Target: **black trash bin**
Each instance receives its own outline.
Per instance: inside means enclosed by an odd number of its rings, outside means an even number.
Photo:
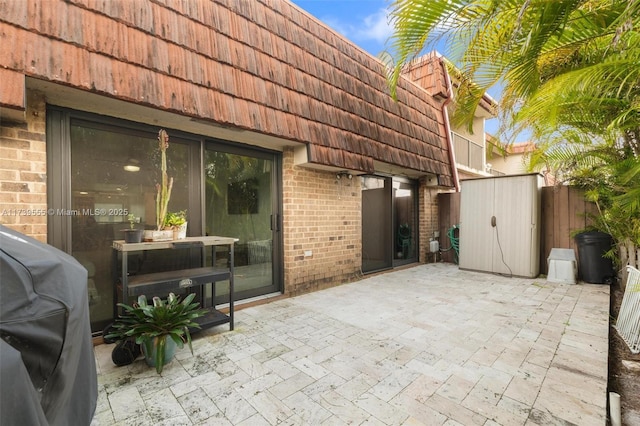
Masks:
[[[578,270],[580,278],[587,283],[608,284],[614,280],[615,276],[614,268],[611,259],[603,257],[603,254],[611,249],[614,243],[613,238],[609,234],[594,231],[592,232],[585,232],[575,236],[575,240],[578,248],[579,266]]]

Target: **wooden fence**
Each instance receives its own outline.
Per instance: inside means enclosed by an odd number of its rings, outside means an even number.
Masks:
[[[640,270],[640,248],[634,245],[632,241],[628,240],[623,243],[619,245],[620,257],[622,268],[619,275],[621,279],[622,289],[626,286],[628,271],[624,265],[628,265]]]
[[[542,187],[541,214],[540,274],[547,274],[547,258],[552,248],[561,248],[574,249],[577,257],[577,246],[572,235],[576,231],[581,230],[591,224],[589,215],[598,213],[596,205],[592,202],[586,201],[582,190],[568,186]]]
[[[547,274],[547,259],[552,248],[565,248],[574,249],[577,257],[577,246],[572,236],[573,232],[583,229],[590,224],[589,214],[597,214],[596,205],[585,200],[583,191],[575,188],[566,186],[558,187],[543,187],[541,196],[540,245],[540,274]],[[450,242],[447,233],[453,226],[459,224],[460,216],[460,193],[441,193],[439,197],[439,219],[440,241],[441,248],[445,249],[450,247]],[[442,253],[442,260],[449,262],[454,262],[453,250]]]

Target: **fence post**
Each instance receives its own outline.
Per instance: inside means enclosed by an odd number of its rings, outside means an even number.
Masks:
[[[640,248],[636,247],[634,243],[630,239],[626,239],[621,243],[619,245],[619,251],[621,266],[620,264],[621,270],[620,276],[621,280],[621,287],[624,291],[628,278],[628,270],[627,265],[637,269],[640,265]]]

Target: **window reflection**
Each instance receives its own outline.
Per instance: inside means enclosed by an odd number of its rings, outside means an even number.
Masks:
[[[393,181],[394,193],[394,222],[395,246],[394,259],[399,260],[416,259],[416,220],[417,214],[416,210],[415,185],[405,182]]]
[[[123,230],[129,228],[130,224],[127,219],[129,212],[135,216],[135,227],[154,230],[156,221],[155,204],[156,184],[160,178],[160,157],[156,135],[147,133],[133,134],[128,130],[74,119],[71,124],[71,209],[78,214],[71,216],[72,232],[72,254],[88,271],[90,315],[93,331],[100,331],[113,320],[114,286],[111,245],[113,240],[123,239]],[[174,186],[169,207],[170,211],[183,210],[188,204],[188,146],[171,140],[168,155],[169,175],[174,177]]]

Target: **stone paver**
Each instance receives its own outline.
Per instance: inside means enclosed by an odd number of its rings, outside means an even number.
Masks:
[[[133,424],[238,425],[533,425],[560,424],[599,425],[606,424],[609,288],[605,285],[548,283],[543,279],[512,278],[460,270],[452,264],[427,264],[369,277],[357,282],[237,311],[235,331],[224,326],[198,333],[193,340],[194,356],[186,349],[179,352],[160,377],[140,359],[130,366],[115,367],[110,360],[112,345],[100,345],[95,348],[99,374],[99,404],[92,424],[96,426]]]

